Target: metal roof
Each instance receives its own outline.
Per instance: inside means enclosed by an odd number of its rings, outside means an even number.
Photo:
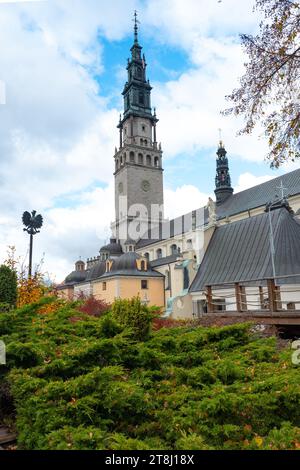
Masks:
[[[298,169],[277,177],[271,180],[238,193],[232,195],[222,203],[216,206],[216,211],[217,219],[221,220],[249,210],[264,206],[269,202],[277,199],[281,195],[279,188],[281,181],[286,189],[286,195],[289,197],[300,194],[300,169]],[[160,241],[168,239],[191,231],[193,227],[193,216],[196,221],[196,227],[200,226],[208,223],[208,211],[207,207],[203,207],[194,211],[172,220],[153,229],[150,234],[145,234],[141,240],[137,244],[137,249],[144,248]]]
[[[300,194],[300,169],[296,170],[277,177],[264,183],[235,194],[224,201],[224,203],[217,207],[217,213],[218,219],[226,218],[245,211],[266,205],[266,203],[278,199],[281,195],[279,187],[282,181],[283,185],[286,189],[286,196],[290,197],[295,195]]]
[[[129,252],[124,254],[118,258],[112,261],[112,266],[110,271],[105,273],[101,277],[101,279],[120,276],[124,276],[153,277],[161,277],[163,275],[153,270],[150,264],[151,263],[147,263],[147,267],[146,271],[137,269],[137,260],[143,259],[142,256],[134,252]]]
[[[178,261],[182,261],[182,256],[181,258],[179,254],[174,254],[167,257],[161,258],[159,258],[150,262],[152,268],[158,268],[158,267],[170,264],[175,263]]]
[[[268,212],[263,214],[216,228],[205,255],[190,289],[190,293],[202,291],[209,285],[221,285],[225,283],[231,283],[269,278],[273,277],[270,243],[270,225]],[[286,208],[279,208],[271,212],[271,219],[274,235],[276,276],[296,275],[300,273],[300,226]],[[279,280],[279,283],[287,283],[300,282],[300,278]]]

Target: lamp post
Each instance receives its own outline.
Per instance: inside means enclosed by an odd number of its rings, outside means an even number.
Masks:
[[[26,228],[22,229],[25,231],[30,235],[29,259],[28,277],[30,278],[32,275],[32,262],[33,242],[33,236],[40,232],[40,228],[42,227],[43,223],[43,218],[39,213],[38,216],[35,210],[30,213],[26,211],[26,212],[23,213],[22,220],[23,224]]]

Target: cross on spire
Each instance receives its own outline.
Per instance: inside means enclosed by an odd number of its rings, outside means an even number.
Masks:
[[[287,195],[286,196],[285,191],[287,191],[287,187],[286,189],[283,185],[283,183],[281,179],[281,183],[279,187],[276,187],[277,190],[278,188],[281,192],[281,200],[285,199]]]
[[[218,129],[219,133],[219,146],[222,147],[223,147],[222,133],[222,129],[220,128]]]

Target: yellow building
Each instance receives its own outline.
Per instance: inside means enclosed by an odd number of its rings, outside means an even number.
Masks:
[[[113,303],[115,299],[126,299],[139,296],[144,304],[151,306],[156,306],[164,308],[165,304],[164,285],[164,276],[157,271],[153,270],[148,260],[134,252],[130,252],[113,257],[108,256],[105,260],[100,260],[96,263],[88,270],[82,269],[82,262],[76,262],[75,271],[68,276],[63,285],[59,286],[58,290],[59,294],[62,298],[71,299],[77,298],[83,295],[88,296],[93,295],[97,300],[102,300],[109,304]],[[116,245],[116,243],[111,243],[110,246]]]

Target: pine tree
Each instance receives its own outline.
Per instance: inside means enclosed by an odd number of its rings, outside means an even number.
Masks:
[[[0,268],[0,304],[6,304],[10,306],[15,306],[17,298],[17,276],[15,271],[8,266],[2,265]]]

